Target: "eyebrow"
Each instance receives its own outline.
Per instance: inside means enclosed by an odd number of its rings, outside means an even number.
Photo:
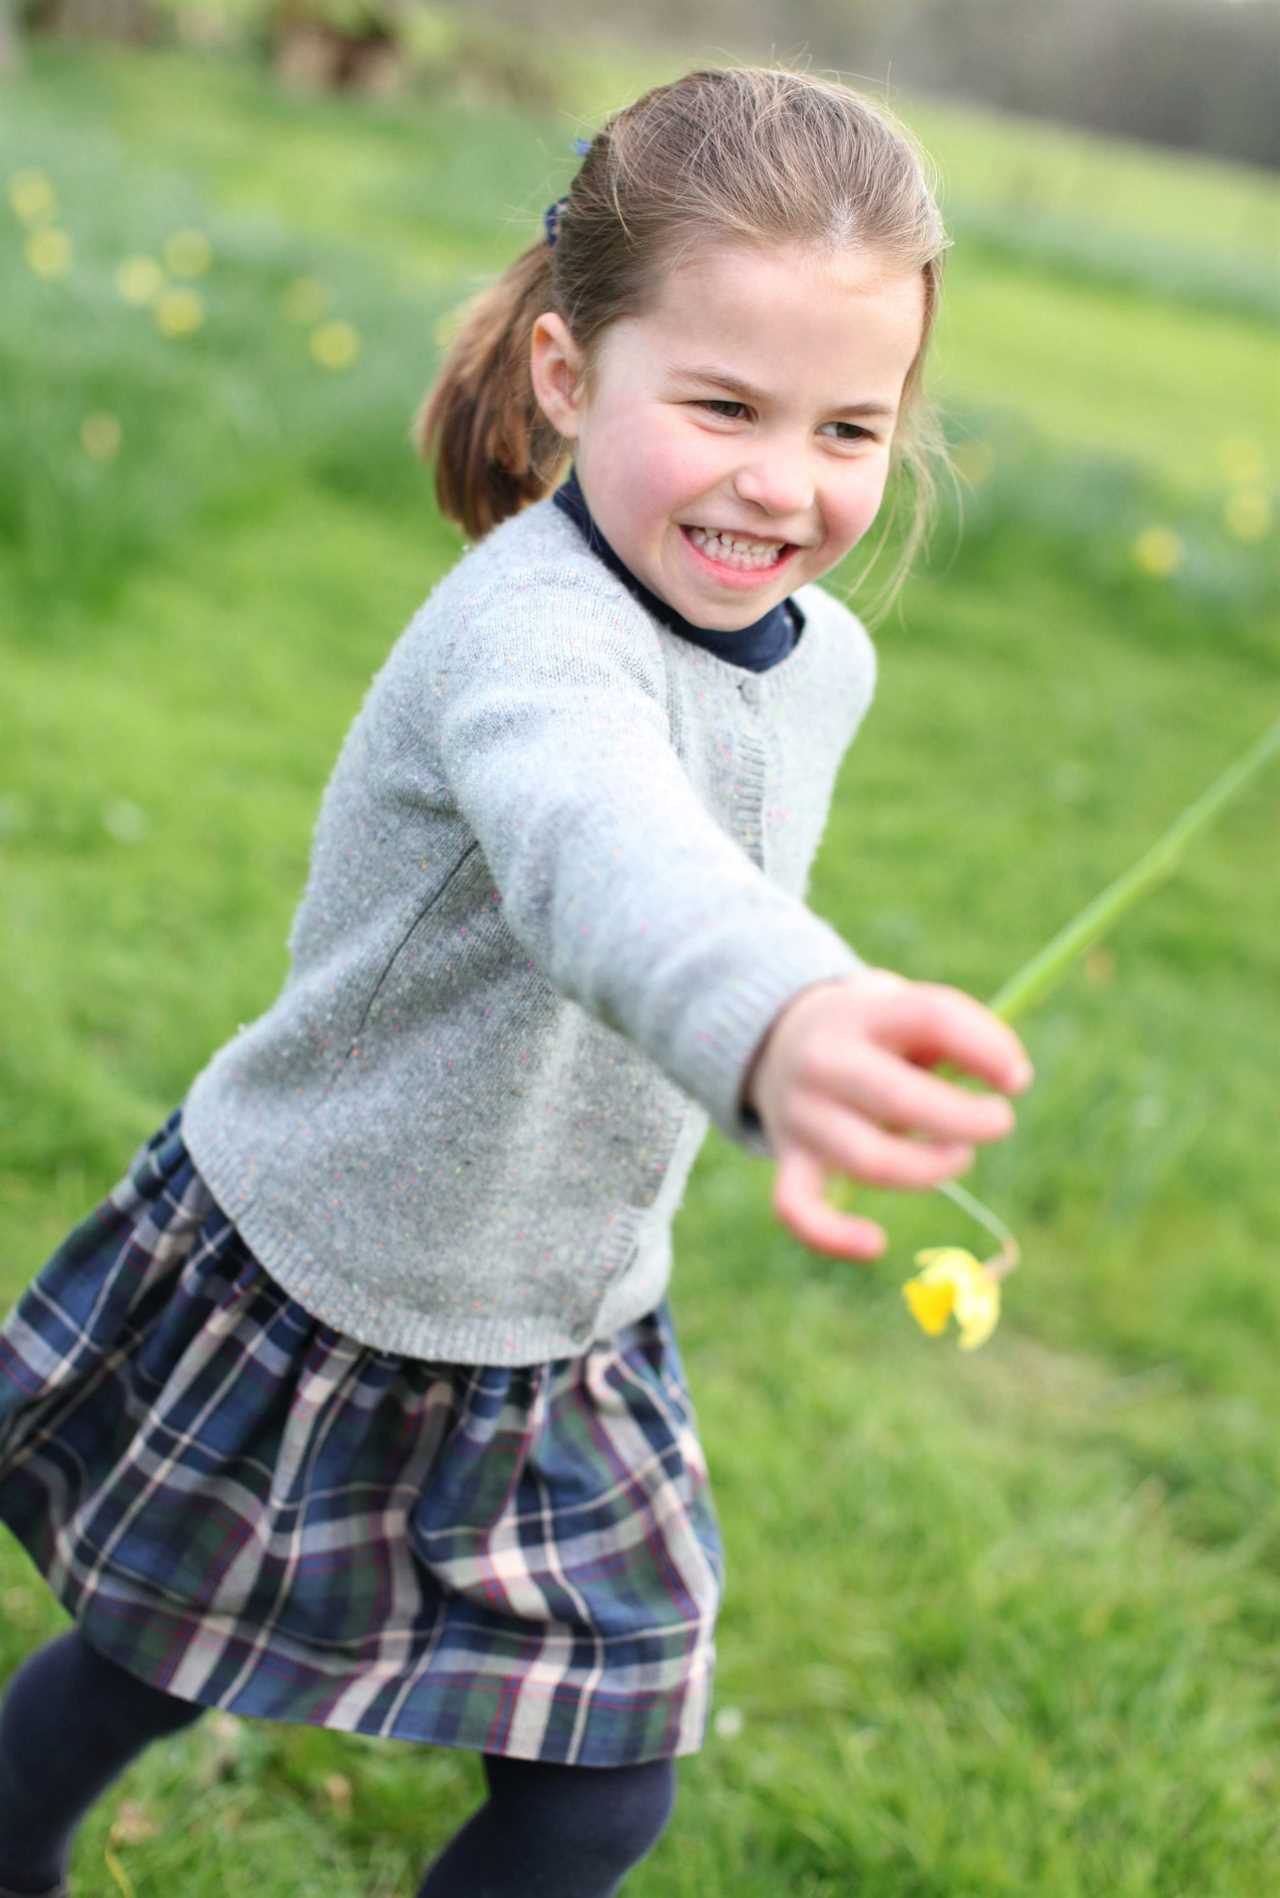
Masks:
[[[681,379],[710,384],[728,391],[734,397],[757,405],[766,400],[765,392],[757,390],[751,385],[715,366],[672,363],[669,367],[670,373]],[[833,406],[830,412],[837,416],[858,416],[890,418],[897,412],[893,407],[873,401],[862,401]]]

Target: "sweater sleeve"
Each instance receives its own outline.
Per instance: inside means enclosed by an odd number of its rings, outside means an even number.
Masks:
[[[833,928],[770,879],[704,805],[671,740],[660,644],[605,595],[534,583],[478,603],[431,632],[429,699],[439,772],[484,853],[510,929],[555,988],[642,1049],[671,1081],[702,1105],[724,1135],[761,1158],[773,1152],[756,1114],[742,1105],[741,1091],[753,1056],[780,1009],[806,986],[854,974],[864,964]]]

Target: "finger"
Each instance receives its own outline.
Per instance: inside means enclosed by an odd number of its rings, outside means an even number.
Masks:
[[[873,1222],[837,1212],[823,1197],[828,1172],[804,1148],[792,1147],[785,1151],[777,1169],[773,1198],[774,1209],[781,1220],[805,1246],[830,1256],[871,1259],[882,1255],[887,1243],[883,1230]]]
[[[820,1170],[847,1174],[868,1184],[903,1190],[926,1190],[968,1169],[974,1158],[972,1147],[966,1143],[920,1141],[899,1137],[874,1125],[860,1114],[827,1106],[819,1117],[794,1116],[789,1131]]]
[[[860,1053],[856,1065],[839,1075],[840,1098],[866,1116],[896,1131],[914,1131],[936,1140],[965,1143],[994,1141],[1009,1135],[1015,1123],[1013,1111],[1002,1096],[976,1094],[929,1074],[923,1069],[895,1055],[868,1045]]]
[[[879,1005],[874,1038],[926,1067],[944,1060],[1008,1093],[1020,1093],[1033,1079],[1031,1064],[1019,1036],[981,1003],[958,989],[943,984],[914,983],[901,990],[887,987]]]
[[[920,1141],[899,1137],[876,1127],[858,1115],[840,1116],[839,1152],[832,1151],[825,1143],[818,1151],[819,1164],[830,1155],[830,1170],[840,1170],[868,1184],[903,1190],[928,1190],[970,1168],[974,1158],[972,1147],[966,1143]]]

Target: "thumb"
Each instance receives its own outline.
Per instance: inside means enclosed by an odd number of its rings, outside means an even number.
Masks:
[[[833,1256],[866,1259],[878,1257],[885,1249],[886,1239],[882,1229],[870,1221],[837,1213],[823,1198],[828,1173],[810,1151],[795,1145],[786,1148],[777,1168],[773,1196],[773,1208],[782,1222],[803,1244],[816,1251]]]

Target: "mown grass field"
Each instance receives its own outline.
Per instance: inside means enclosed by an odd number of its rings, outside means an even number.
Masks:
[[[1025,1254],[993,1342],[970,1357],[913,1329],[897,1290],[919,1245],[980,1240],[943,1199],[863,1195],[894,1243],[871,1270],[805,1253],[771,1216],[771,1170],[711,1134],[678,1221],[674,1298],[728,1548],[715,1723],[704,1753],[683,1763],[677,1821],[627,1893],[654,1898],[1263,1898],[1280,1863],[1280,1505],[1278,1501],[1277,774],[1273,771],[1024,1026],[1039,1075],[1013,1138],[968,1180],[1016,1230]],[[42,278],[24,262],[25,225],[0,205],[0,614],[6,705],[0,808],[4,925],[0,1028],[0,1306],[16,1294],[229,1033],[274,996],[320,788],[372,671],[457,548],[406,438],[449,308],[526,242],[571,168],[570,139],[635,89],[620,68],[573,67],[560,114],[284,99],[250,67],[42,48],[0,112],[0,180],[34,166],[52,179],[73,257],[66,273]],[[955,246],[935,378],[966,479],[963,534],[953,514],[879,632],[880,699],[842,774],[811,900],[868,959],[989,994],[1277,715],[1276,576],[1266,537],[1277,459],[1273,194],[1252,175],[899,100],[941,166]],[[481,1794],[472,1757],[217,1717],[148,1756],[93,1815],[77,1846],[77,1898],[411,1898],[423,1866]],[[209,239],[210,269],[172,282],[203,298],[200,327],[172,337],[118,292],[116,267],[193,228]],[[9,1537],[0,1549],[0,1675],[67,1618]],[[335,320],[356,331],[355,360],[326,369],[311,344]]]

